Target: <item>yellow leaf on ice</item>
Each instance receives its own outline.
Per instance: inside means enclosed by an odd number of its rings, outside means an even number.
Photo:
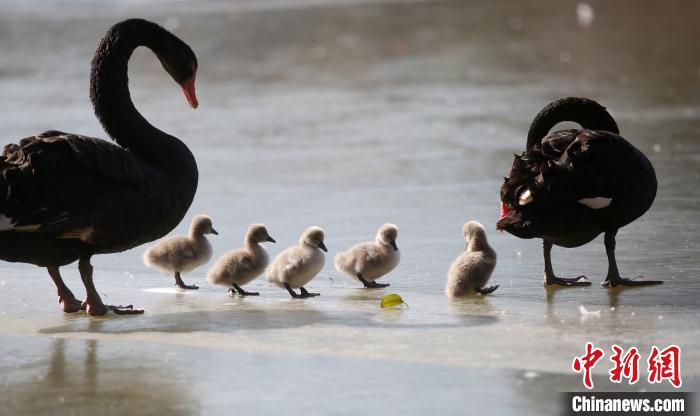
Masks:
[[[396,294],[390,294],[385,296],[382,300],[381,304],[381,308],[386,308],[393,307],[398,305],[405,304],[408,306],[403,300],[400,295]]]

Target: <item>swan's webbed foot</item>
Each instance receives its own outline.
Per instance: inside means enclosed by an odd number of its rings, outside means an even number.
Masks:
[[[98,299],[97,301],[87,301],[83,302],[82,307],[88,315],[93,316],[102,316],[111,311],[118,315],[132,315],[143,314],[145,310],[139,309],[134,309],[132,305],[125,305],[127,306],[119,305],[105,305],[102,301]]]
[[[360,274],[357,275],[357,276],[359,280],[363,283],[364,287],[369,289],[372,288],[384,288],[390,286],[390,284],[386,283],[387,284],[379,283],[378,283],[374,281],[368,281]]]
[[[612,288],[618,286],[641,286],[656,285],[663,284],[663,281],[657,280],[647,280],[642,276],[638,276],[631,278],[623,278],[617,274],[612,276],[608,276],[605,281],[601,283],[602,286]]]
[[[64,313],[73,313],[81,310],[85,310],[84,302],[79,300],[75,298],[72,293],[65,294],[59,295],[58,301]]]
[[[143,309],[134,309],[133,305],[128,305],[124,306],[120,305],[119,306],[113,305],[106,305],[107,309],[118,315],[136,315],[145,313]]]
[[[555,276],[551,262],[551,250],[554,243],[545,240],[543,244],[543,252],[545,264],[545,271],[544,285],[545,287],[553,285],[557,285],[565,287],[582,286],[590,286],[591,282],[587,277],[582,275],[575,278],[560,278]]]
[[[199,289],[199,287],[195,285],[186,285],[181,278],[179,272],[175,272],[175,286],[181,289],[188,290],[195,290]]]
[[[579,286],[591,286],[591,281],[587,277],[582,275],[574,278],[561,278],[551,275],[553,276],[545,276],[544,284],[545,286],[556,285],[568,287]]]
[[[246,291],[236,284],[233,284],[233,288],[229,289],[229,293],[233,295],[237,293],[241,296],[258,296],[260,292],[250,292]]]
[[[498,286],[500,285],[494,285],[492,286],[479,288],[475,288],[475,290],[476,292],[482,294],[480,295],[485,295],[489,294],[493,292],[500,287]]]
[[[105,305],[102,301],[93,283],[93,268],[90,262],[90,256],[80,257],[78,267],[84,284],[86,288],[87,295],[86,300],[82,303],[81,308],[85,310],[88,315],[93,316],[104,316],[108,311],[112,311],[116,314],[121,315],[130,315],[143,314],[144,310],[133,309],[133,305],[121,306]]]

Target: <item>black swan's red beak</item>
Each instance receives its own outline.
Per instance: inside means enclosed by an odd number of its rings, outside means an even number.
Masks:
[[[506,203],[502,202],[501,203],[501,210],[500,219],[502,219],[506,217],[509,213],[511,210],[511,209]]]
[[[194,75],[182,84],[181,87],[187,101],[192,108],[195,109],[198,107],[198,102],[195,91],[195,75]]]

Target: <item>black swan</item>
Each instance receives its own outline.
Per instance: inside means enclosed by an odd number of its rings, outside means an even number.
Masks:
[[[608,273],[603,285],[613,287],[620,285],[635,286],[663,283],[641,278],[629,279],[620,277],[615,258],[615,239],[618,229],[634,221],[646,212],[653,203],[658,188],[654,169],[643,153],[619,135],[619,130],[615,121],[603,106],[590,99],[569,97],[557,100],[546,106],[534,119],[529,130],[525,152],[515,156],[510,175],[501,187],[501,217],[497,224],[497,229],[506,231],[520,238],[542,238],[544,243],[545,285],[555,284],[569,286],[590,285],[590,281],[584,276],[569,279],[559,278],[554,275],[550,256],[552,245],[571,248],[585,245],[603,232],[608,264]],[[548,134],[552,127],[563,120],[579,123],[584,128],[558,131]]]
[[[119,146],[104,140],[56,131],[48,131],[6,146],[0,162],[0,260],[28,263],[46,267],[58,290],[59,302],[66,313],[84,309],[90,315],[104,315],[109,309],[118,314],[144,313],[130,306],[104,305],[94,285],[90,260],[93,255],[123,251],[164,236],[180,222],[192,202],[198,184],[198,171],[194,157],[184,143],[152,126],[133,106],[128,88],[127,65],[132,52],[139,46],[146,46],[156,54],[164,68],[181,87],[189,104],[194,108],[198,106],[194,85],[197,66],[196,57],[188,45],[155,23],[139,19],[130,19],[116,24],[103,37],[91,62],[90,97],[96,114],[106,132]],[[78,301],[62,280],[59,267],[79,260],[79,270],[87,294],[85,302]]]

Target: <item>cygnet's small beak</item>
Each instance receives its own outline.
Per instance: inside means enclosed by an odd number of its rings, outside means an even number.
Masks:
[[[272,237],[268,235],[265,241],[269,242],[276,243],[276,240],[272,238]]]
[[[216,231],[216,230],[212,228],[210,233],[216,235],[220,234]]]
[[[328,252],[328,250],[323,241],[321,241],[318,246],[319,248],[325,252]]]
[[[390,244],[396,252],[397,250],[398,252],[398,247],[395,240],[391,240],[390,243]]]

